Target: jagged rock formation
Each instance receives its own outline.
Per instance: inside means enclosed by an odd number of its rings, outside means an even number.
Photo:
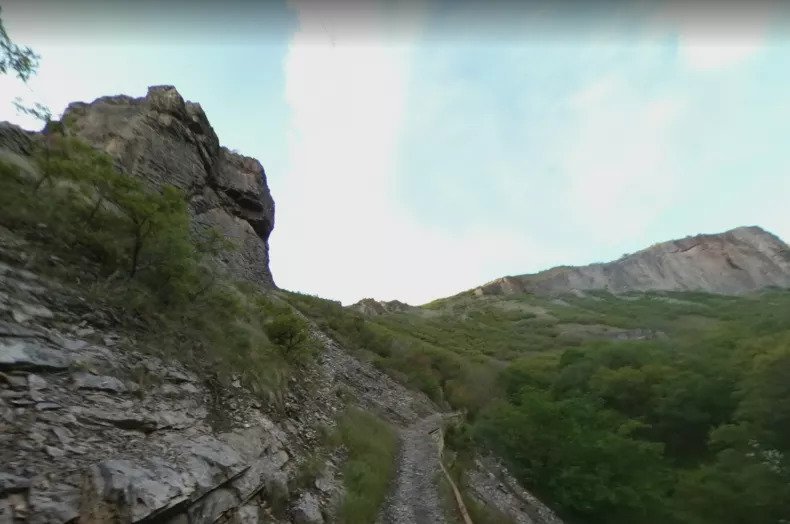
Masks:
[[[138,98],[123,95],[103,97],[89,103],[75,102],[66,107],[62,119],[68,133],[73,134],[111,155],[124,172],[142,178],[155,187],[170,184],[182,189],[188,197],[194,226],[201,228],[212,227],[237,244],[238,250],[224,254],[220,261],[236,276],[272,288],[274,284],[269,268],[268,239],[274,225],[274,202],[269,192],[263,167],[256,159],[240,155],[222,147],[200,104],[185,101],[173,86],[150,86],[146,97]]]
[[[550,295],[589,290],[604,290],[614,293],[637,291],[702,291],[724,294],[742,294],[768,287],[790,288],[790,248],[782,240],[757,226],[737,228],[720,234],[705,234],[660,243],[612,262],[576,267],[561,266],[535,274],[503,277],[474,289],[476,295],[507,295],[525,293]]]
[[[367,316],[375,316],[387,313],[392,313],[408,311],[415,308],[414,307],[397,300],[387,301],[378,301],[372,298],[365,298],[349,306],[350,309],[355,310]]]

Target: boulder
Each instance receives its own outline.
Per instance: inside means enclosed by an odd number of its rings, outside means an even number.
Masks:
[[[320,504],[317,498],[309,492],[302,495],[297,502],[293,510],[293,522],[296,524],[323,524],[324,520],[320,508]]]

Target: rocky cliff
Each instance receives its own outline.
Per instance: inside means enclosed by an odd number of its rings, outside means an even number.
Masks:
[[[720,234],[704,234],[660,243],[612,262],[591,264],[579,267],[558,267],[534,274],[503,277],[474,289],[476,295],[487,295],[531,293],[549,295],[588,290],[604,290],[614,293],[623,293],[631,291],[701,291],[723,294],[742,294],[768,287],[790,288],[790,248],[782,240],[758,227],[739,227]]]
[[[121,95],[100,98],[90,103],[71,103],[63,113],[62,120],[69,134],[73,134],[111,155],[124,173],[143,178],[154,187],[170,184],[182,189],[188,197],[194,226],[198,228],[215,228],[238,248],[222,255],[220,262],[236,276],[272,288],[274,284],[269,268],[268,238],[274,226],[274,202],[267,187],[264,169],[256,159],[241,155],[222,147],[201,106],[184,100],[173,86],[153,86],[145,97],[137,98]]]

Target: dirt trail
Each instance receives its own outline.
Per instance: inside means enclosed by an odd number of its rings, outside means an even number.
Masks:
[[[325,341],[327,369],[333,369],[337,377],[357,391],[360,405],[386,418],[397,428],[400,442],[397,463],[397,472],[389,494],[379,514],[376,524],[425,524],[444,523],[445,519],[440,501],[437,483],[441,474],[438,443],[430,433],[441,426],[442,415],[431,402],[421,394],[410,391],[370,366],[355,359],[331,341]]]
[[[440,475],[439,448],[431,433],[441,426],[441,414],[437,413],[421,419],[399,431],[401,444],[398,460],[397,476],[393,483],[393,488],[379,516],[378,523],[383,524],[429,524],[446,522],[439,496],[437,483]]]
[[[331,382],[344,384],[352,389],[360,406],[384,417],[397,428],[400,440],[396,477],[393,481],[390,493],[379,513],[377,524],[433,524],[446,522],[438,490],[441,475],[439,446],[431,432],[441,427],[442,413],[424,394],[409,390],[369,364],[359,360],[344,350],[330,337],[319,329],[313,321],[297,311],[312,327],[311,331],[324,347],[321,358],[324,371]]]
[[[392,483],[389,494],[379,511],[376,524],[425,524],[457,522],[452,516],[456,511],[445,508],[439,493],[439,483],[442,478],[439,441],[432,432],[440,427],[442,419],[457,417],[460,413],[444,413],[422,393],[409,390],[370,364],[354,357],[323,331],[311,319],[296,311],[311,327],[311,331],[324,348],[319,359],[328,383],[321,394],[332,395],[339,384],[348,389],[359,406],[384,418],[397,428],[400,442],[396,476]],[[476,466],[466,477],[471,494],[486,505],[506,515],[514,522],[526,524],[562,524],[562,520],[530,493],[523,489],[499,462],[486,459],[476,461]]]

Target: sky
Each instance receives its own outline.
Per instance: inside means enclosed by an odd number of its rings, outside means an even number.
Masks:
[[[660,241],[754,224],[790,240],[790,147],[790,10],[783,2],[611,2],[393,1],[169,2],[72,1],[0,1],[3,22],[13,41],[33,47],[41,56],[41,70],[25,85],[10,77],[0,78],[0,118],[31,128],[41,127],[12,108],[13,97],[46,103],[57,115],[71,101],[88,101],[109,94],[144,95],[148,85],[174,84],[186,99],[200,102],[223,144],[261,160],[276,204],[275,228],[270,239],[271,269],[278,286],[351,303],[365,297],[419,304],[462,291],[504,275],[530,273],[561,264],[577,265],[610,260]]]

